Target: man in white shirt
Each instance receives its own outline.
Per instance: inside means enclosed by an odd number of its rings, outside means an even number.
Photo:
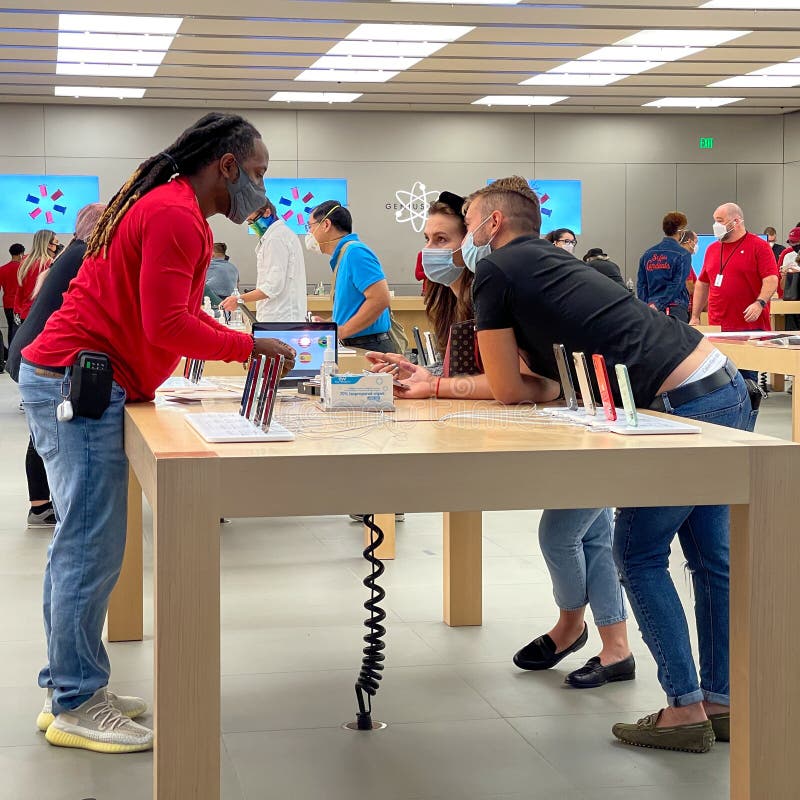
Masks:
[[[257,264],[257,280],[255,290],[242,294],[241,298],[229,297],[219,307],[226,311],[234,311],[239,299],[244,302],[256,301],[256,317],[259,322],[297,322],[305,320],[307,311],[307,288],[304,258],[299,238],[277,214],[274,205],[267,199],[267,204],[248,218],[251,228],[260,238],[256,248]]]

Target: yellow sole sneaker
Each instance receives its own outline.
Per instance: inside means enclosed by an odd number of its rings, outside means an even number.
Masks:
[[[125,744],[96,741],[86,737],[60,730],[57,726],[51,725],[45,733],[46,740],[53,746],[87,750],[98,753],[107,754],[121,754],[147,751],[153,748],[152,741],[138,744]]]

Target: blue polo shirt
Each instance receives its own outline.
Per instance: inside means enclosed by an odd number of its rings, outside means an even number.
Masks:
[[[364,244],[359,239],[358,234],[352,233],[340,240],[331,258],[330,263],[332,270],[336,268],[342,249],[346,243],[351,242],[341,259],[336,276],[335,293],[332,318],[340,327],[355,315],[365,301],[364,293],[370,286],[386,278],[376,255]],[[353,334],[352,338],[389,332],[390,324],[390,311],[386,308],[372,325]]]

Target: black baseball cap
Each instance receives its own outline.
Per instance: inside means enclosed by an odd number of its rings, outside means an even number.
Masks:
[[[583,257],[584,262],[585,261],[590,258],[599,257],[608,257],[602,248],[590,248],[587,252]]]

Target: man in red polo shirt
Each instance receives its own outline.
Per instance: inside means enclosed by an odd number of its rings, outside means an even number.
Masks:
[[[3,306],[8,328],[8,343],[4,346],[0,335],[0,346],[3,346],[3,357],[0,361],[4,362],[8,354],[7,346],[10,345],[17,327],[14,321],[13,309],[18,286],[17,275],[20,264],[25,256],[25,249],[22,244],[17,243],[10,245],[9,252],[11,260],[0,267],[0,288],[3,294]]]
[[[709,324],[721,326],[722,331],[770,330],[769,302],[778,287],[779,271],[770,247],[764,240],[746,230],[741,208],[733,203],[725,203],[714,212],[714,232],[719,241],[713,243],[706,251],[703,268],[695,286],[691,324],[700,325],[700,315],[708,305]]]

